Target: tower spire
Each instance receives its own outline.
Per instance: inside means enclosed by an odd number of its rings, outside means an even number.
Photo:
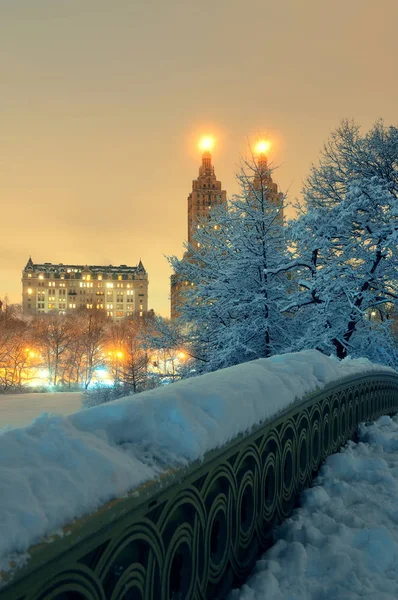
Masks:
[[[212,165],[211,164],[211,154],[209,150],[207,150],[203,152],[202,157],[202,168],[205,169],[210,169]]]

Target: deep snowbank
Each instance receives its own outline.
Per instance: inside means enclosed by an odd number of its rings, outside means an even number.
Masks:
[[[301,496],[301,506],[276,532],[276,543],[257,563],[255,573],[242,588],[231,593],[228,600],[337,600],[377,599],[395,600],[398,596],[398,419],[385,416],[372,425],[359,427],[360,444],[349,442],[344,451],[328,458],[312,488],[303,492]]]
[[[338,361],[313,350],[251,362],[112,402],[64,417],[44,414],[28,427],[4,432],[0,437],[0,570],[7,570],[11,555],[24,552],[41,538],[76,518],[92,511],[111,499],[122,495],[160,473],[167,466],[185,465],[202,457],[208,450],[216,448],[284,409],[296,399],[349,375],[384,369],[365,359]]]

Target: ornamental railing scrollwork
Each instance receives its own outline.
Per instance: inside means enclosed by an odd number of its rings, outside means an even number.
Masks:
[[[125,498],[113,501],[94,514],[78,521],[68,528],[64,537],[31,549],[31,559],[26,567],[14,573],[13,579],[0,590],[0,600],[169,600],[221,598],[233,587],[243,582],[251,571],[259,553],[270,546],[272,528],[291,514],[300,491],[310,485],[323,460],[354,436],[358,423],[398,412],[398,375],[382,372],[348,379],[305,398],[247,435],[239,437],[223,448],[208,453],[202,462],[167,473],[158,481],[149,483]]]

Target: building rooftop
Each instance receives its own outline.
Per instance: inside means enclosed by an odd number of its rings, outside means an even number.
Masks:
[[[111,276],[116,276],[121,275],[123,279],[130,275],[148,275],[141,260],[139,262],[137,266],[128,266],[124,264],[120,265],[89,265],[67,264],[60,263],[56,264],[48,262],[42,263],[34,263],[30,257],[24,269],[24,273],[40,273],[57,278],[61,277],[66,279],[71,276],[78,279],[85,274],[89,274],[96,275],[101,274]]]

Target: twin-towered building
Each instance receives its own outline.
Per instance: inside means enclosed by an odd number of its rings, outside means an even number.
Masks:
[[[202,163],[199,169],[199,175],[192,183],[192,190],[188,196],[188,246],[197,249],[198,245],[195,239],[195,232],[203,219],[209,215],[209,211],[215,206],[227,203],[226,191],[222,189],[222,183],[217,180],[210,153],[207,149],[202,155]],[[254,166],[252,181],[253,194],[266,191],[267,203],[280,207],[279,216],[283,223],[283,194],[279,192],[277,184],[273,182],[265,153],[266,148],[262,149],[260,142],[257,154],[257,159]],[[190,283],[186,281],[181,281],[175,273],[171,277],[171,288],[170,292],[171,306],[171,318],[175,319],[179,314],[179,308],[183,300],[183,291]],[[184,259],[190,260],[190,249],[184,255]]]
[[[63,314],[85,309],[104,311],[107,316],[117,320],[125,317],[142,316],[148,311],[148,275],[141,261],[134,268],[125,265],[115,266],[94,266],[54,264],[50,263],[35,264],[30,257],[22,273],[22,305],[24,314],[44,314],[48,313]]]

